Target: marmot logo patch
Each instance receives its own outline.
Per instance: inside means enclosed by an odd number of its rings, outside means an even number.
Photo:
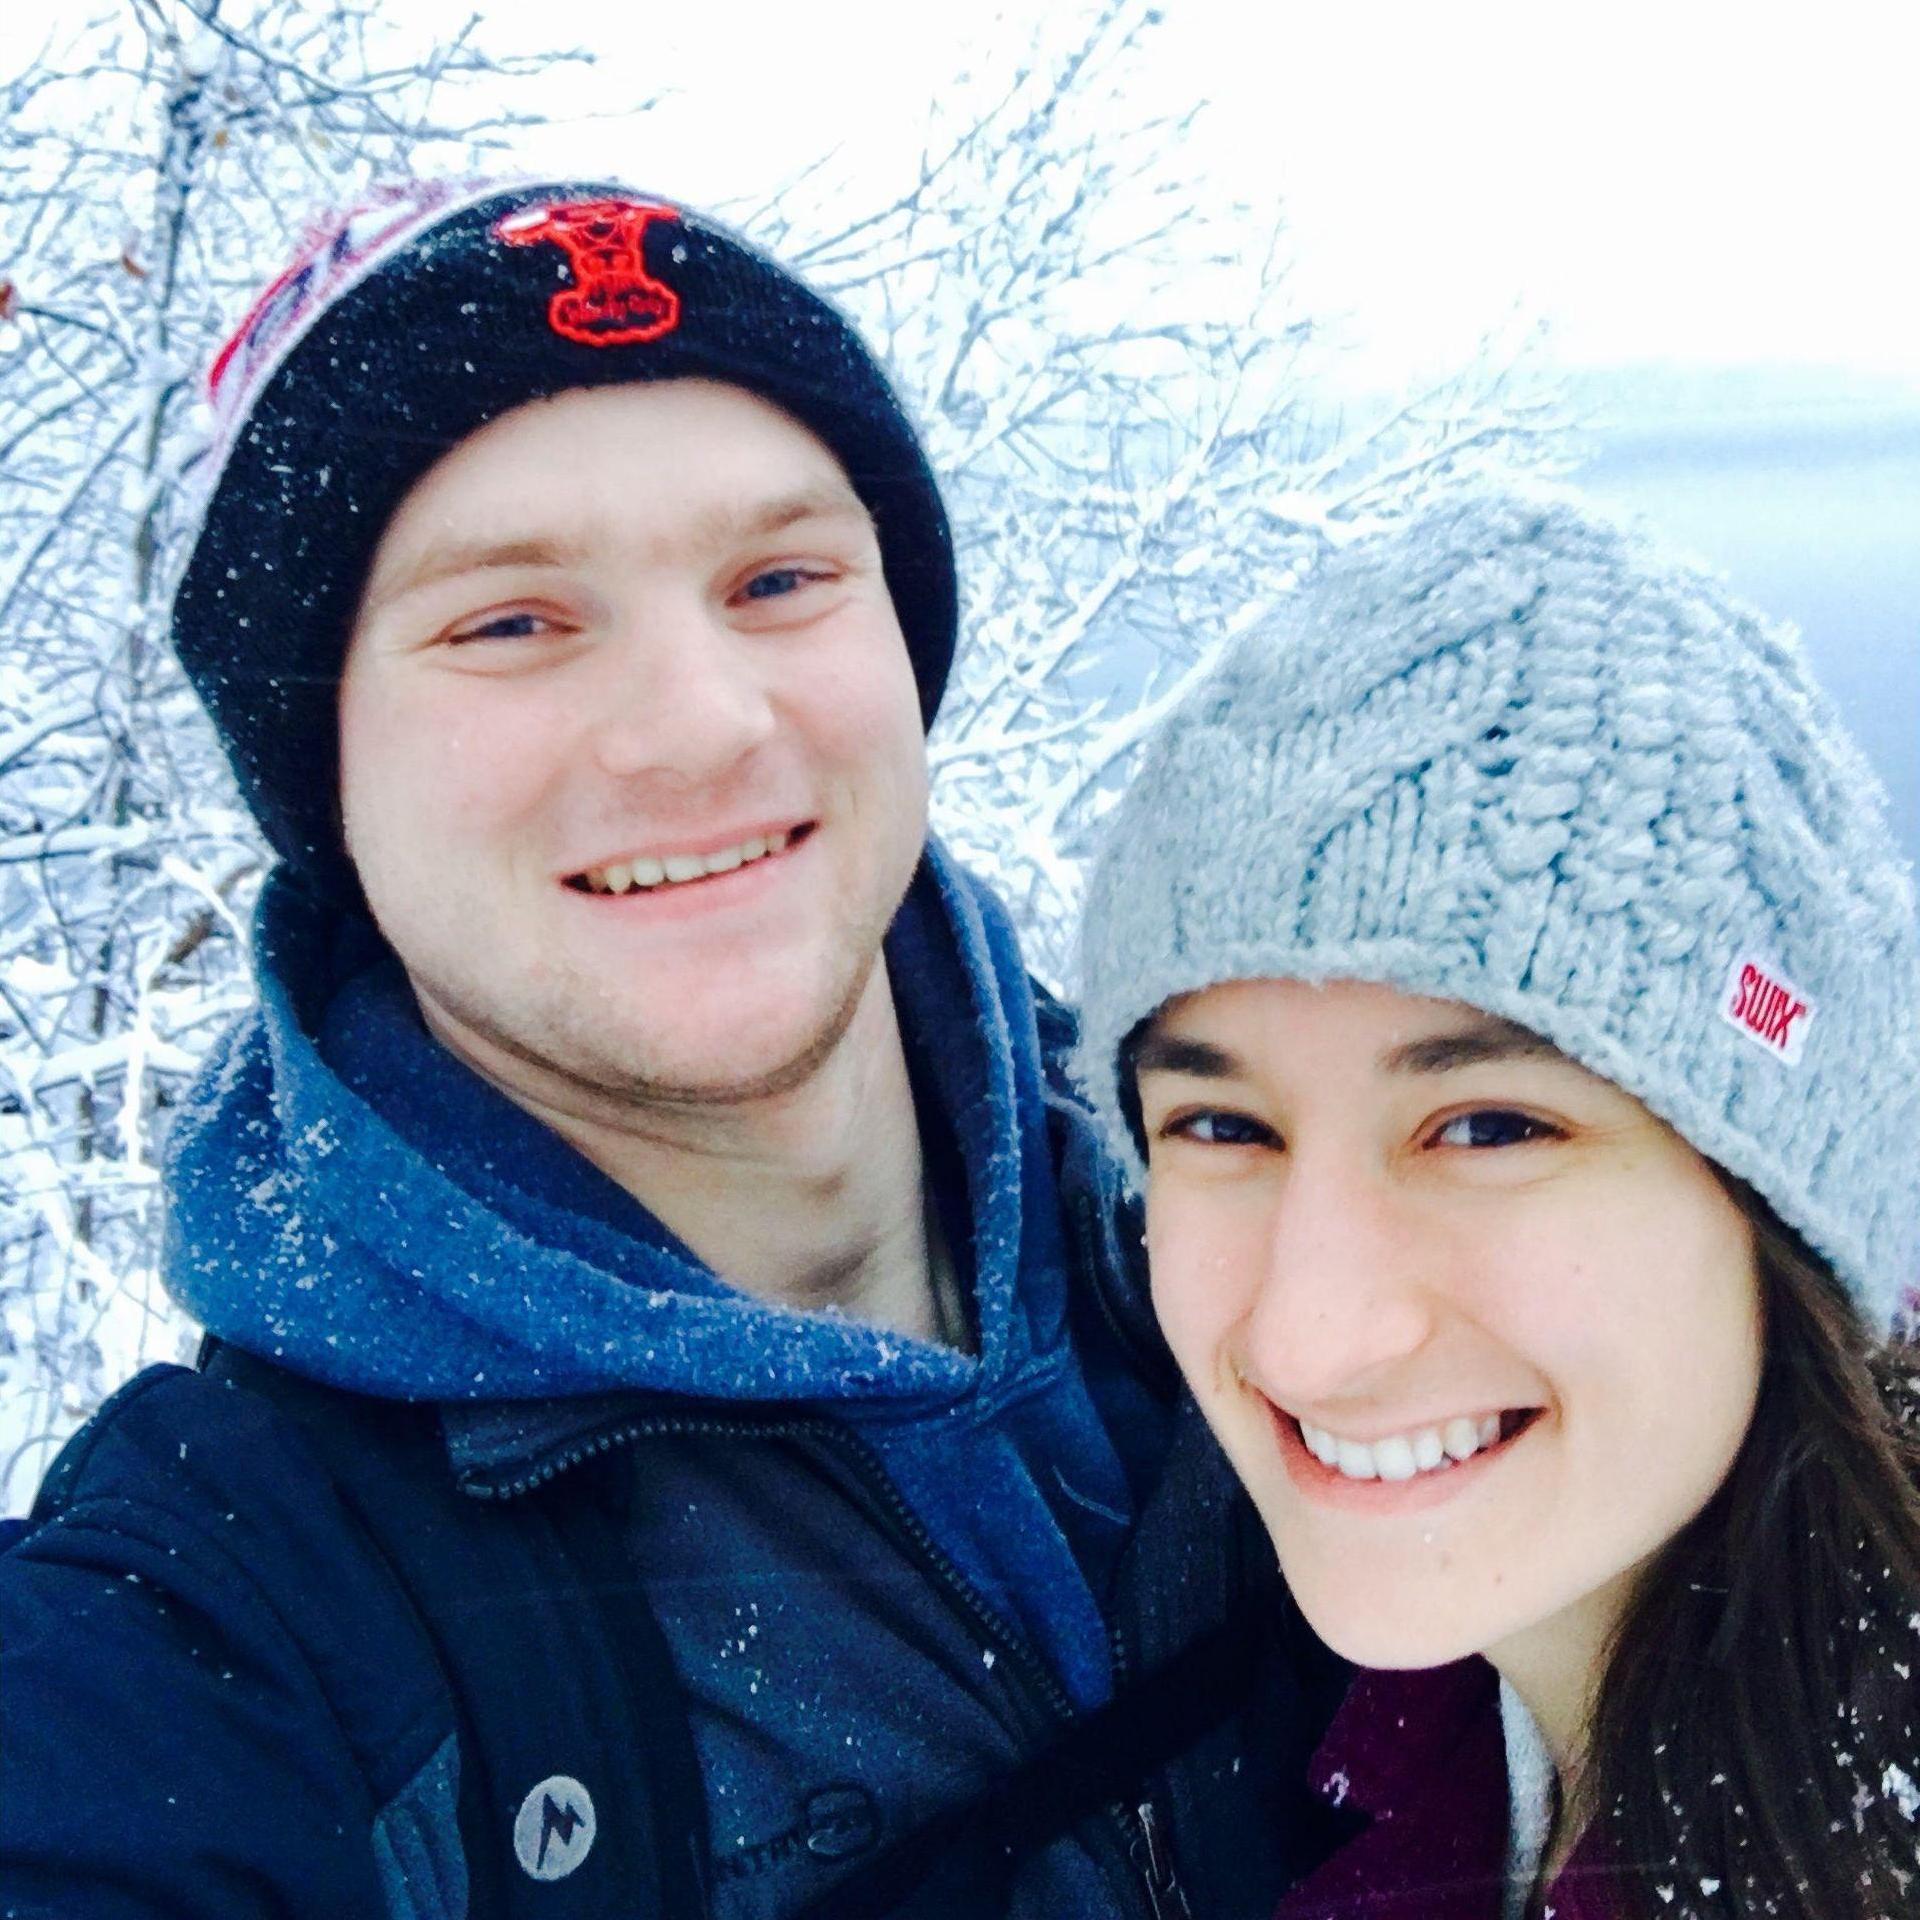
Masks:
[[[663,205],[609,199],[598,201],[528,208],[499,220],[493,232],[509,246],[526,246],[552,242],[565,252],[575,283],[554,294],[548,305],[548,322],[556,334],[596,348],[654,341],[678,327],[682,308],[678,294],[646,271],[643,248],[645,230],[654,219],[677,219],[677,210]]]
[[[516,1818],[513,1835],[516,1858],[526,1874],[539,1881],[558,1880],[573,1872],[585,1859],[596,1837],[596,1820],[592,1799],[583,1784],[568,1776],[554,1775],[538,1784],[525,1796]]]
[[[1816,1011],[1810,1000],[1773,965],[1745,955],[1730,966],[1720,1004],[1721,1017],[1752,1042],[1785,1064],[1798,1065]]]

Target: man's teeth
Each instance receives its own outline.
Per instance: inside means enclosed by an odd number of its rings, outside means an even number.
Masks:
[[[786,831],[763,837],[755,836],[741,843],[704,855],[671,855],[661,859],[643,858],[588,870],[582,877],[587,888],[593,892],[618,894],[633,890],[683,883],[734,870],[743,865],[786,850],[790,836]]]
[[[1346,1479],[1400,1481],[1449,1468],[1499,1440],[1502,1422],[1497,1414],[1478,1418],[1456,1417],[1446,1422],[1368,1443],[1338,1437],[1307,1422],[1298,1422],[1303,1440],[1314,1456]]]

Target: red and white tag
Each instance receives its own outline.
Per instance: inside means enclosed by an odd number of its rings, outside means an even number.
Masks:
[[[1808,1030],[1817,1014],[1813,1003],[1772,964],[1749,955],[1736,959],[1729,969],[1720,1002],[1721,1017],[1754,1044],[1787,1065],[1799,1065]]]

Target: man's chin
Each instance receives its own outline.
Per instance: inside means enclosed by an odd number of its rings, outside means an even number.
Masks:
[[[872,968],[833,992],[793,997],[763,996],[747,1011],[733,1005],[692,1013],[670,1033],[655,1026],[634,1033],[619,1059],[601,1059],[610,1071],[605,1090],[643,1105],[722,1108],[777,1099],[805,1086],[842,1045],[855,1021]]]
[[[725,1050],[647,1057],[644,1051],[619,1061],[582,1062],[579,1078],[609,1097],[633,1104],[658,1107],[715,1108],[750,1105],[787,1096],[808,1084],[829,1057],[842,1034],[824,1032],[801,1046],[755,1048],[732,1045]]]
[[[814,1077],[847,1038],[874,968],[836,994],[779,1004],[763,999],[745,1019],[736,1008],[690,1009],[667,1030],[661,1021],[637,1022],[623,1034],[617,1021],[603,1020],[586,1032],[575,1022],[524,1022],[501,1018],[498,1012],[415,986],[426,1021],[439,1039],[475,1070],[510,1094],[566,1109],[582,1097],[615,1105],[714,1109],[762,1102],[793,1093]]]

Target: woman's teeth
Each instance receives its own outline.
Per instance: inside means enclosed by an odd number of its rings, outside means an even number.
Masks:
[[[661,859],[643,858],[586,870],[579,883],[591,892],[619,894],[632,890],[676,885],[731,871],[762,858],[784,851],[791,836],[784,831],[765,837],[753,837],[741,843],[703,855],[670,855]]]
[[[1365,1443],[1342,1438],[1302,1420],[1298,1424],[1303,1441],[1318,1460],[1348,1479],[1401,1481],[1444,1470],[1495,1444],[1501,1438],[1502,1418],[1496,1414],[1478,1418],[1456,1417],[1440,1424]]]

